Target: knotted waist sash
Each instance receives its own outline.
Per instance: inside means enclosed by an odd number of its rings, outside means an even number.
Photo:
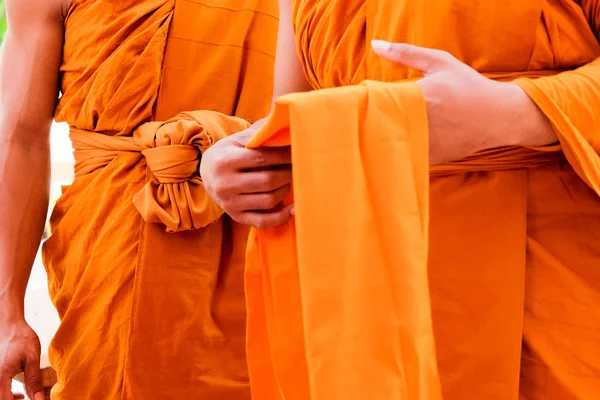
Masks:
[[[168,233],[201,228],[216,221],[224,212],[207,196],[199,172],[199,163],[203,152],[220,139],[248,128],[250,124],[245,120],[211,111],[194,111],[181,113],[166,122],[148,122],[135,129],[132,136],[109,136],[96,132],[70,128],[70,137],[74,150],[76,177],[88,174],[105,167],[121,153],[140,153],[145,159],[152,176],[134,198],[132,202],[147,223],[163,223]],[[493,149],[470,156],[458,162],[432,167],[430,175],[435,176],[471,171],[487,171],[530,168],[552,163],[564,158],[558,145],[543,149],[507,148]]]
[[[195,111],[181,113],[166,122],[151,122],[145,123],[136,128],[131,136],[109,136],[96,132],[70,128],[70,137],[74,148],[75,168],[75,177],[84,176],[107,166],[122,153],[138,153],[145,158],[151,177],[133,199],[133,204],[147,223],[164,223],[168,232],[175,232],[201,228],[218,220],[224,211],[206,195],[199,172],[199,165],[202,153],[220,139],[248,128],[250,124],[245,120],[212,111]]]

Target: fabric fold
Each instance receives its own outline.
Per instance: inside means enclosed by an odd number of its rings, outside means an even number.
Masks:
[[[241,131],[249,127],[249,123],[241,118],[230,117],[223,114],[209,111],[196,111],[181,114],[163,123],[159,122],[144,124],[134,132],[134,140],[139,144],[153,177],[134,198],[134,205],[147,223],[163,223],[168,233],[202,228],[218,220],[224,212],[207,194],[199,174],[199,165],[202,153],[217,141],[227,136]]]
[[[277,399],[319,400],[332,399],[440,399],[440,394],[431,321],[427,275],[428,171],[427,119],[422,93],[415,83],[390,83],[366,82],[361,85],[285,96],[277,101],[274,113],[250,143],[249,147],[291,145],[294,167],[293,186],[296,217],[284,227],[252,231],[247,256],[246,288],[248,307],[248,359],[253,397],[266,400]]]
[[[52,235],[43,245],[43,258],[48,274],[51,298],[62,321],[50,347],[49,356],[59,379],[52,398],[119,400],[142,399],[210,399],[249,400],[250,394],[245,353],[245,305],[243,275],[248,228],[231,220],[206,196],[197,167],[203,151],[218,140],[266,116],[270,106],[278,21],[276,0],[230,1],[224,8],[221,1],[130,0],[108,1],[72,0],[65,23],[65,39],[61,69],[61,96],[54,118],[69,125],[76,159],[76,177],[55,205],[51,219]]]
[[[403,383],[384,393],[385,379],[394,376],[402,382],[411,382],[407,360],[392,364],[389,358],[398,348],[415,349],[399,338],[391,347],[389,335],[398,316],[384,297],[389,287],[372,285],[389,269],[388,258],[379,258],[374,243],[385,249],[390,240],[386,228],[398,223],[396,231],[422,237],[417,224],[409,221],[410,203],[394,203],[399,193],[414,201],[414,193],[424,193],[418,184],[427,186],[429,212],[427,274],[429,301],[419,312],[431,315],[439,382],[444,400],[600,398],[595,360],[599,359],[594,340],[599,329],[599,320],[587,317],[597,310],[600,220],[598,181],[600,78],[598,71],[600,14],[597,0],[567,1],[441,1],[426,7],[420,1],[350,0],[296,0],[292,14],[298,54],[309,82],[318,93],[284,98],[289,118],[266,134],[282,139],[291,133],[297,222],[277,230],[253,231],[248,270],[250,333],[248,350],[252,377],[272,384],[257,398],[284,399],[322,399],[428,399],[428,392],[406,393]],[[425,151],[388,159],[402,142],[418,141],[407,122],[420,120],[420,113],[401,112],[408,99],[387,99],[402,110],[385,103],[378,120],[369,119],[369,108],[351,103],[356,89],[327,92],[328,88],[356,85],[366,80],[403,82],[421,77],[419,72],[381,58],[369,48],[373,38],[443,50],[492,80],[517,81],[552,121],[561,144],[537,148],[498,148],[478,153],[457,162],[433,167],[425,179],[398,179]],[[375,339],[362,334],[372,327],[382,328],[378,339],[390,352],[376,358],[358,354]],[[423,248],[398,237],[389,248],[405,256]],[[404,306],[409,308],[419,284],[413,290],[393,292]],[[409,281],[408,264],[401,260],[393,266]],[[384,134],[392,138],[372,156],[371,151]],[[383,310],[390,316],[387,327],[374,322]],[[377,190],[390,195],[390,204],[377,203]],[[342,383],[329,376],[332,364],[346,381]],[[406,332],[411,331],[409,312],[403,313]],[[359,280],[362,286],[355,290],[340,290]],[[388,220],[371,224],[382,211]],[[378,95],[369,91],[366,102],[376,101]],[[270,356],[259,360],[257,348]],[[258,324],[269,334],[257,335]],[[369,290],[373,292],[365,302],[362,295]],[[360,268],[355,265],[363,260],[369,265]],[[292,261],[283,259],[284,248]],[[370,391],[360,386],[374,383]],[[295,361],[285,362],[281,353]],[[302,103],[308,97],[315,105]],[[297,341],[306,343],[299,351]],[[361,255],[368,250],[373,257]]]
[[[220,139],[249,127],[249,123],[244,119],[228,116],[217,112],[200,110],[181,113],[175,117],[164,122],[150,122],[142,125],[134,131],[133,137],[108,136],[71,128],[70,136],[75,150],[76,175],[88,174],[107,165],[122,152],[137,152],[144,157],[151,175],[144,187],[133,197],[133,204],[147,223],[163,223],[167,232],[177,232],[202,228],[218,220],[224,212],[206,193],[199,172],[199,164],[203,152]]]
[[[600,124],[596,111],[600,106],[600,59],[596,59],[591,63],[573,71],[569,71],[550,77],[542,77],[535,79],[519,79],[515,82],[528,94],[550,121],[560,141],[561,148],[573,168],[578,174],[596,193],[600,194]]]

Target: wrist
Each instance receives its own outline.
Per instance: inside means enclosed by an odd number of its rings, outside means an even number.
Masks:
[[[506,108],[507,136],[509,146],[528,147],[540,147],[552,144],[558,141],[551,124],[545,115],[521,87],[515,83],[509,82],[503,83]]]
[[[20,320],[24,319],[24,297],[15,294],[7,293],[3,293],[0,290],[0,323],[3,321],[7,321]]]

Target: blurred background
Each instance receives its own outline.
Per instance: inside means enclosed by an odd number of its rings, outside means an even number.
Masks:
[[[0,40],[4,39],[4,32],[6,32],[6,21],[4,9],[4,0],[0,0]]]
[[[0,0],[0,42],[3,38],[6,30],[6,20],[5,15],[4,0]]]

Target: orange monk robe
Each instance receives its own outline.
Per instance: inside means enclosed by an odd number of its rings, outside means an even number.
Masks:
[[[275,1],[254,0],[240,2],[159,0],[104,2],[74,0],[65,22],[66,32],[62,69],[62,94],[56,115],[58,120],[70,124],[76,162],[76,178],[56,206],[52,219],[52,236],[44,245],[43,254],[49,277],[51,295],[61,317],[61,325],[50,347],[51,361],[59,376],[53,399],[250,399],[245,352],[245,303],[243,289],[244,256],[248,230],[232,222],[206,195],[197,172],[200,154],[214,142],[243,128],[268,113],[277,25]]]
[[[598,345],[600,290],[600,119],[600,82],[598,32],[600,25],[600,1],[436,1],[426,7],[420,1],[299,1],[295,2],[294,19],[299,51],[308,79],[319,92],[282,97],[271,119],[250,145],[283,145],[289,135],[294,163],[294,200],[297,210],[295,222],[276,230],[254,230],[248,256],[249,367],[254,389],[260,399],[294,399],[294,393],[303,393],[303,399],[435,399],[437,383],[432,369],[419,368],[435,352],[443,400],[486,399],[600,399],[600,349]],[[399,94],[381,105],[376,119],[371,112],[382,94],[352,86],[345,92],[330,88],[358,84],[366,79],[402,82],[419,74],[379,58],[367,48],[372,38],[447,50],[477,70],[495,79],[516,80],[551,120],[562,145],[536,149],[508,148],[488,150],[456,163],[432,168],[429,176],[406,174],[426,162],[426,153],[411,146],[424,131],[420,113],[407,113],[406,103],[419,108],[417,96],[403,93],[412,83],[395,83],[382,87]],[[426,246],[415,242],[419,237],[428,242],[428,261],[415,270],[412,263]],[[424,230],[413,219],[429,208],[429,230]],[[431,317],[435,343],[423,343],[427,335],[427,317]],[[430,203],[402,204],[397,199],[414,199],[415,193]],[[398,160],[401,145],[411,150],[404,159]],[[427,274],[429,295],[421,282]],[[270,353],[270,359],[259,359],[258,353]],[[399,274],[383,278],[390,269]]]
[[[298,218],[284,227],[257,232],[251,237],[246,278],[249,316],[248,350],[253,398],[297,400],[320,399],[440,399],[427,287],[428,169],[427,122],[422,93],[416,84],[388,84],[370,82],[365,85],[289,96],[279,99],[272,117],[248,146],[271,146],[292,145],[294,170],[294,202]],[[363,125],[356,125],[356,114],[361,114]],[[400,244],[411,251],[397,251]]]

